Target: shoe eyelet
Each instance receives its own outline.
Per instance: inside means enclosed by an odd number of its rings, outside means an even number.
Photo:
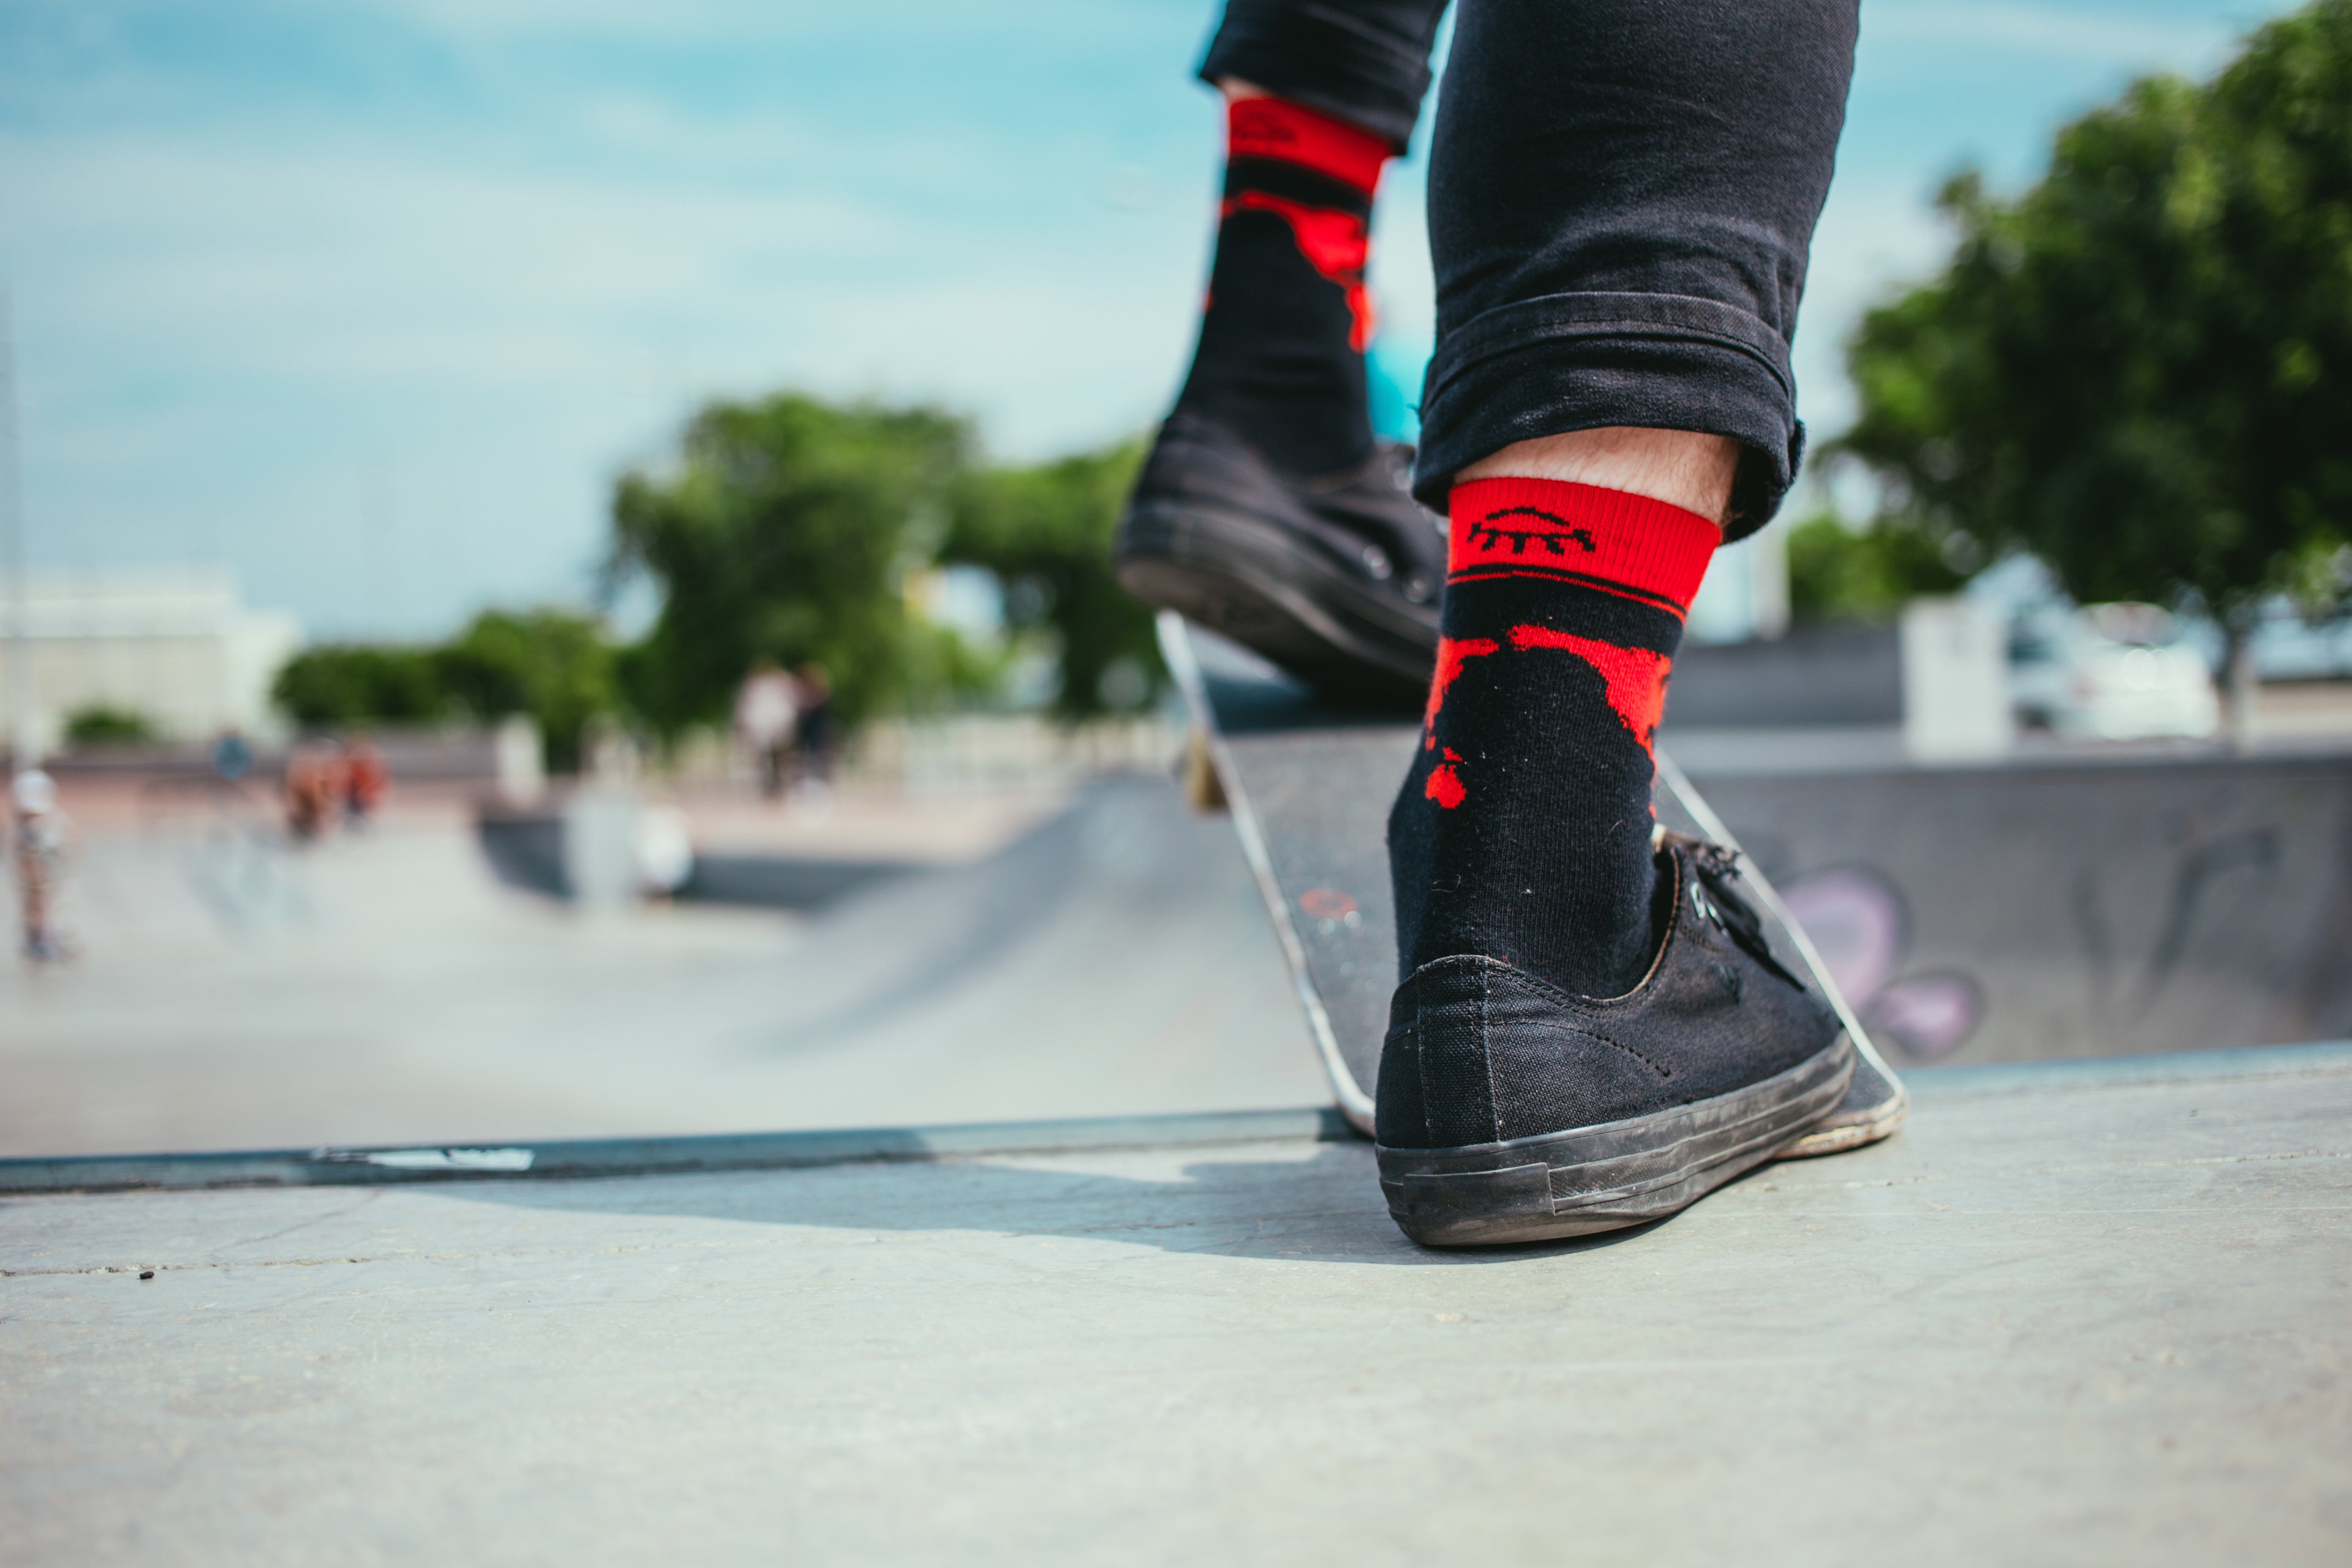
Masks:
[[[1361,556],[1366,570],[1376,581],[1386,581],[1392,574],[1392,567],[1387,555],[1377,547],[1368,544],[1363,547]]]
[[[1417,605],[1427,602],[1432,595],[1432,584],[1430,579],[1423,574],[1417,572],[1408,574],[1402,585],[1402,595],[1407,601]]]

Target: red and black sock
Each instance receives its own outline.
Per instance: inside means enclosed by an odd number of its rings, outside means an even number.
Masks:
[[[1229,104],[1227,170],[1216,250],[1196,357],[1178,404],[1226,424],[1281,468],[1301,476],[1337,472],[1360,462],[1371,452],[1364,359],[1373,323],[1364,280],[1372,197],[1391,147],[1384,139],[1318,110],[1278,99],[1255,97]]]
[[[1580,996],[1619,995],[1637,985],[1652,954],[1655,879],[1651,852],[1653,743],[1686,611],[1721,533],[1706,518],[1641,495],[1559,481],[1498,478],[1457,484],[1451,492],[1449,562],[1439,654],[1419,752],[1391,816],[1389,831],[1402,973],[1442,957],[1475,953],[1500,959]]]

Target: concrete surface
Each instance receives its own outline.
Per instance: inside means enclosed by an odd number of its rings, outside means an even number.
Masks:
[[[1889,1144],[1831,1160],[1768,1167],[1666,1225],[1587,1241],[1481,1255],[1415,1251],[1389,1226],[1367,1145],[1295,1139],[639,1179],[19,1198],[0,1205],[0,1559],[11,1563],[2340,1563],[2352,1554],[2352,1047],[1922,1074],[1912,1123]]]

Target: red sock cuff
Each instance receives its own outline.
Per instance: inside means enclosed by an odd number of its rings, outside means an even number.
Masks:
[[[1719,526],[1700,515],[1646,496],[1566,481],[1510,477],[1467,481],[1453,487],[1449,502],[1449,584],[1519,576],[1548,578],[1602,589],[1685,616],[1722,534]]]
[[[1228,106],[1228,158],[1267,158],[1295,163],[1345,184],[1370,197],[1375,193],[1384,162],[1392,154],[1388,142],[1373,133],[1303,105],[1269,96],[1232,100]]]

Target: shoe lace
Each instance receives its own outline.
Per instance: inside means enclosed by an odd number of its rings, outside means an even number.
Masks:
[[[1740,851],[1702,840],[1692,846],[1691,855],[1701,887],[1694,889],[1696,911],[1723,931],[1753,957],[1800,990],[1804,984],[1772,954],[1760,915],[1738,890]]]

